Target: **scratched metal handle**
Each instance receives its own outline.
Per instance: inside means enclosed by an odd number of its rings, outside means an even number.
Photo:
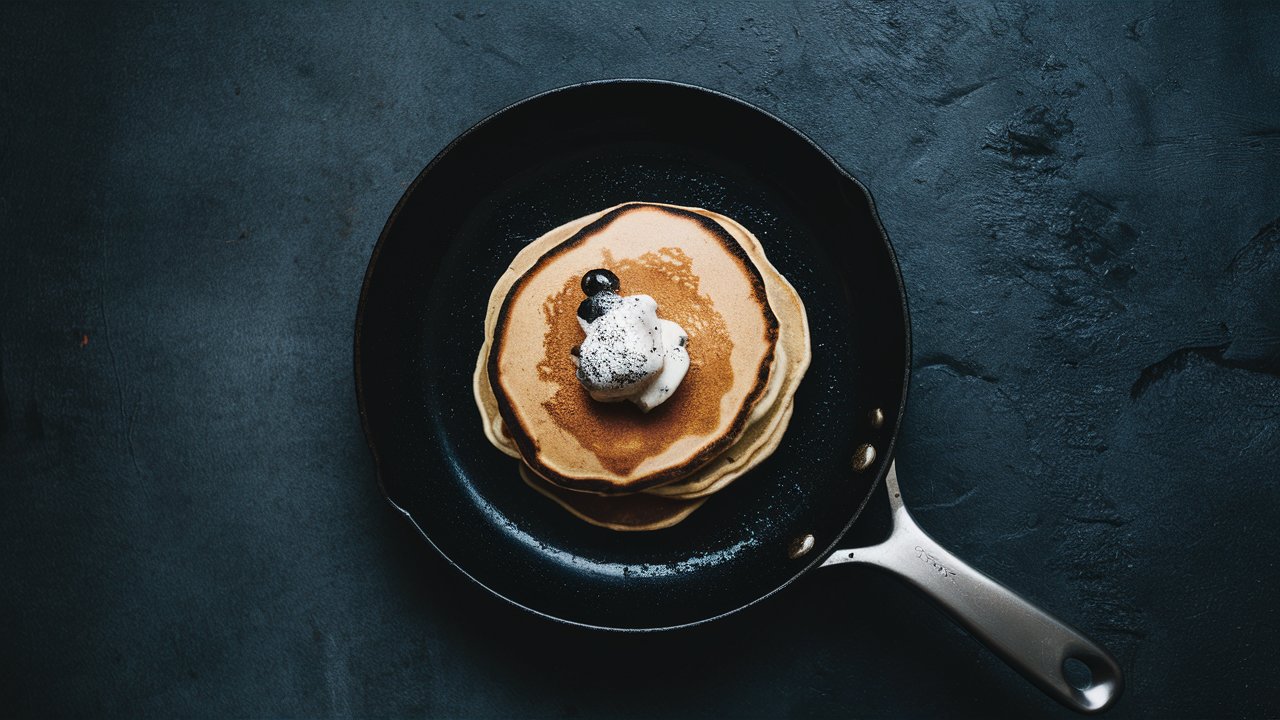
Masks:
[[[895,574],[934,600],[956,620],[1020,673],[1062,704],[1081,713],[1103,712],[1119,697],[1123,687],[1122,669],[1106,650],[996,581],[979,572],[936,543],[916,524],[902,503],[895,467],[891,465],[887,478],[894,527],[887,541],[873,547],[839,550],[824,562],[824,566],[852,563],[872,564]],[[1068,662],[1072,660],[1082,663],[1090,677],[1077,688],[1066,676]]]

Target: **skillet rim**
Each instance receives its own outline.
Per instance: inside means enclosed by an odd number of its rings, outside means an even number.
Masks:
[[[445,562],[473,583],[499,599],[534,615],[567,625],[592,630],[633,634],[655,633],[696,627],[736,614],[763,602],[818,567],[835,552],[884,479],[893,460],[907,399],[912,364],[910,312],[900,266],[893,246],[884,228],[870,190],[803,132],[770,112],[728,93],[697,85],[664,79],[626,77],[585,81],[546,90],[511,103],[471,125],[440,150],[406,188],[385,223],[374,246],[362,280],[355,321],[353,349],[353,365],[357,404],[363,435],[373,457],[376,477],[380,492],[391,507],[403,516]],[[552,96],[584,89],[609,86],[646,86],[704,93],[737,106],[741,111],[757,113],[798,137],[828,163],[841,179],[848,182],[865,198],[873,223],[890,261],[899,297],[904,336],[902,380],[902,392],[883,455],[877,462],[877,470],[865,496],[839,532],[822,548],[810,552],[810,560],[779,585],[735,608],[690,622],[651,627],[630,627],[579,622],[530,607],[484,583],[445,553],[413,516],[392,497],[384,477],[382,460],[370,424],[362,378],[361,348],[369,288],[380,255],[400,214],[419,185],[452,150],[489,123],[525,105]]]

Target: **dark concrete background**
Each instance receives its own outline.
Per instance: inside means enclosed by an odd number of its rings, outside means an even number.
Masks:
[[[629,717],[1067,715],[908,590],[868,569],[825,570],[760,608],[698,630],[654,637],[606,636],[552,625],[503,606],[450,570],[380,499],[356,415],[350,356],[356,297],[371,245],[406,184],[455,135],[493,110],[542,90],[587,79],[643,75],[702,84],[749,100],[795,124],[871,187],[902,262],[915,325],[915,371],[898,467],[919,521],[943,543],[1110,646],[1128,672],[1129,690],[1112,717],[1278,716],[1276,511],[1280,503],[1280,14],[1263,4],[1115,3],[909,5],[856,2],[701,6],[569,3],[4,5],[0,12],[0,421],[0,706],[22,715]],[[867,542],[884,526],[874,517],[855,531]]]

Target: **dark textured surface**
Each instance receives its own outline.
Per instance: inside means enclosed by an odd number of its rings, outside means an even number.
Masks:
[[[1280,16],[1263,5],[1065,3],[1059,6],[831,4],[702,6],[486,5],[6,7],[0,10],[0,482],[3,489],[0,704],[25,714],[532,716],[536,717],[1065,715],[909,591],[869,570],[824,571],[753,611],[689,633],[608,637],[549,624],[507,608],[448,569],[380,499],[354,408],[349,344],[357,291],[372,242],[406,184],[458,131],[511,101],[554,86],[608,76],[655,76],[706,85],[748,99],[796,124],[871,187],[902,264],[913,314],[915,369],[899,459],[907,500],[937,539],[1110,646],[1128,672],[1129,689],[1112,717],[1277,716],[1276,514],[1280,411]],[[875,518],[854,531],[874,539]]]

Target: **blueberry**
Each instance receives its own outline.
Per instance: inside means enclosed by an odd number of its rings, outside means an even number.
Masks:
[[[588,323],[593,322],[598,318],[621,303],[621,297],[612,291],[604,290],[583,300],[578,307],[577,315]]]
[[[581,284],[582,291],[589,297],[604,291],[611,291],[615,293],[620,289],[620,282],[618,277],[612,272],[606,269],[596,269],[588,272],[582,277]]]

